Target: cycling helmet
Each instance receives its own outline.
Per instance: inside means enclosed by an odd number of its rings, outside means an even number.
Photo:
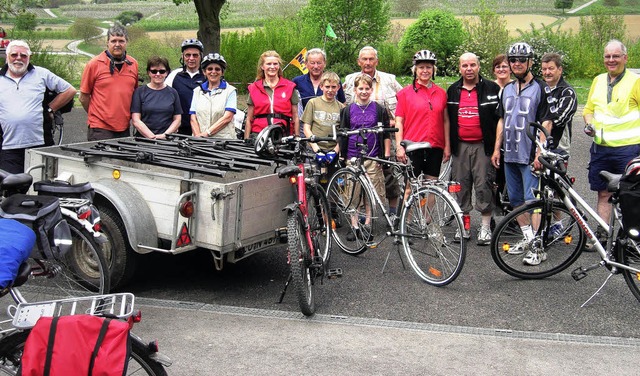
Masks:
[[[426,50],[421,50],[416,53],[413,57],[413,65],[415,65],[420,62],[432,62],[434,65],[437,61],[436,56],[434,53],[429,50],[424,49]]]
[[[528,44],[523,42],[519,42],[510,46],[507,55],[509,57],[522,57],[533,58],[534,54],[532,47]]]
[[[640,177],[640,156],[639,156],[629,161],[629,162],[626,167],[624,173],[624,177],[627,178],[625,177],[636,178],[633,180],[639,179]]]
[[[284,135],[284,131],[282,127],[278,125],[270,125],[260,131],[255,140],[254,147],[255,153],[261,157],[266,158],[272,158],[278,155],[277,145]]]
[[[214,63],[220,65],[223,71],[227,69],[227,65],[226,61],[223,56],[218,53],[210,53],[204,57],[201,63],[201,69],[204,70],[209,64]]]
[[[190,48],[196,48],[202,53],[200,54],[204,53],[204,47],[202,43],[197,39],[187,39],[182,42],[181,46],[181,50],[183,53],[185,49]]]

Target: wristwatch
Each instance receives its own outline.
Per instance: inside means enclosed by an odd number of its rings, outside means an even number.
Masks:
[[[47,112],[49,113],[53,113],[54,111],[51,107],[47,107]]]

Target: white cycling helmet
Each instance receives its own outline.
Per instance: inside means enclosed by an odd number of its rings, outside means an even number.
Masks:
[[[528,44],[524,42],[519,42],[510,46],[507,55],[509,57],[522,57],[533,58],[534,54],[532,47]]]
[[[182,42],[181,46],[181,50],[183,53],[185,49],[190,48],[197,48],[201,53],[201,55],[204,51],[204,47],[202,43],[197,39],[187,39]]]
[[[413,57],[413,64],[414,66],[419,63],[422,62],[430,62],[434,64],[436,64],[437,60],[435,54],[429,50],[424,49],[426,50],[421,50],[415,53]]]
[[[220,66],[224,72],[225,71],[227,67],[227,63],[223,56],[218,53],[210,53],[204,57],[201,63],[201,69],[203,70],[210,64],[214,63],[220,65]]]
[[[284,134],[284,131],[282,127],[278,125],[270,125],[260,131],[255,140],[254,147],[255,153],[260,156],[264,158],[272,158],[276,156],[278,151],[277,148],[279,142],[282,138]]]

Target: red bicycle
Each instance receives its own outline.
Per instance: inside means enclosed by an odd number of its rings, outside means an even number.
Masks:
[[[278,177],[287,178],[296,189],[295,201],[284,208],[288,212],[286,233],[288,248],[288,263],[290,267],[290,273],[280,297],[281,303],[289,284],[293,284],[302,313],[308,316],[313,315],[316,309],[314,290],[318,279],[322,284],[323,278],[336,278],[342,275],[341,269],[328,269],[331,250],[331,218],[330,209],[324,188],[319,183],[320,167],[329,162],[325,157],[318,157],[308,152],[304,146],[306,142],[330,141],[334,139],[313,136],[308,138],[293,136],[281,137],[281,127],[273,126],[264,129],[257,137],[255,145],[256,153],[261,156],[271,158],[278,156],[284,157],[289,161],[287,165],[278,169]],[[287,147],[293,145],[293,149]]]

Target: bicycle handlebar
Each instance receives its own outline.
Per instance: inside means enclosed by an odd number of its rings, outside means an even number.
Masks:
[[[370,133],[394,133],[398,131],[398,128],[392,127],[384,127],[380,125],[372,128],[362,128],[354,130],[338,130],[336,134],[338,138],[339,137],[347,137],[353,135],[365,134]]]
[[[536,145],[541,149],[541,153],[538,159],[543,166],[553,172],[560,175],[565,175],[567,171],[564,163],[564,159],[559,155],[548,150],[554,147],[553,138],[549,133],[549,131],[537,122],[530,122],[529,126],[525,127],[527,135],[533,142]],[[531,127],[541,131],[545,135],[546,141],[546,146],[541,142],[538,139],[531,130]],[[548,158],[553,159],[553,163],[546,159]],[[562,164],[557,162],[562,161]]]

